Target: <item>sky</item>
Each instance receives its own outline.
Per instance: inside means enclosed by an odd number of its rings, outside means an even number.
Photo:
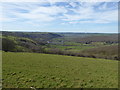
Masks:
[[[42,32],[83,32],[88,33],[86,32],[95,33],[117,33],[118,31],[118,3],[116,2],[82,2],[78,0],[73,2],[62,2],[64,1],[58,2],[50,2],[50,0],[49,0],[45,2],[39,2],[36,0],[36,2],[15,2],[15,0],[8,0],[10,1],[5,0],[5,1],[0,4],[2,5],[0,5],[2,9],[0,11],[2,12],[1,15],[0,19],[2,31],[19,31]]]

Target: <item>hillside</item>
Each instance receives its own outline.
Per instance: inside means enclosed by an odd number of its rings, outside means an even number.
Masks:
[[[5,36],[10,36],[21,37],[33,39],[39,41],[45,41],[50,40],[54,38],[62,37],[62,36],[56,33],[52,33],[42,32],[2,32],[2,35]]]
[[[64,40],[69,41],[82,43],[91,42],[107,42],[110,43],[108,42],[114,43],[118,43],[118,34],[114,34],[104,33],[61,33],[59,34],[64,36]]]
[[[73,39],[77,42],[106,42],[110,43],[108,42],[114,43],[118,43],[118,35],[116,34],[112,34],[114,35],[107,35],[93,36],[89,36],[81,38],[75,38]]]
[[[81,53],[85,54],[89,56],[90,56],[90,55],[94,57],[101,58],[110,59],[119,60],[118,51],[118,45],[111,45],[109,46],[105,46],[97,48],[93,48],[85,50],[84,49]]]
[[[47,44],[47,41],[49,41],[53,39],[54,38],[62,37],[61,35],[54,33],[45,33],[39,32],[41,33],[35,32],[2,32],[2,37],[0,37],[1,40],[2,38],[3,50],[6,51],[21,52],[43,52],[42,49],[46,46],[42,46]]]
[[[2,50],[6,51],[7,53],[7,51],[16,52],[31,52],[37,50],[41,49],[40,48],[40,47],[37,43],[37,42],[31,39],[27,38],[20,37],[8,36],[2,36]]]
[[[107,60],[103,59],[88,58],[78,57],[67,56],[57,55],[46,54],[32,53],[19,53],[3,52],[3,77],[3,88],[28,88],[32,87],[37,88],[118,88],[118,61]]]

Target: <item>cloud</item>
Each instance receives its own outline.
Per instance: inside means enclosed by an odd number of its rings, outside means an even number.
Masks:
[[[41,0],[0,0],[3,2],[39,2]]]
[[[25,22],[29,23],[34,22],[34,24],[42,23],[49,23],[49,24],[53,23],[60,22],[64,24],[66,23],[70,24],[85,23],[110,23],[117,22],[118,17],[117,3],[106,3],[96,2],[92,3],[80,2],[69,2],[66,4],[71,6],[72,7],[67,7],[64,5],[60,3],[56,4],[57,3],[50,1],[52,0],[47,0],[50,2],[32,3],[3,3],[3,14],[2,21],[5,22],[15,21],[20,22]]]
[[[119,0],[69,0],[71,1],[65,0],[0,0],[3,2],[48,2],[52,3],[59,2],[119,2]]]
[[[34,21],[32,20],[39,22],[37,21],[41,22],[48,21],[52,21],[56,19],[56,17],[58,17],[57,15],[65,13],[67,13],[67,11],[64,7],[58,6],[49,6],[45,7],[47,6],[43,6],[41,5],[46,3],[37,4],[33,3],[28,4],[30,3],[24,3],[20,4],[16,3],[4,3],[3,6],[3,16],[5,16],[9,18],[11,18],[11,16],[16,18],[16,20],[24,19],[25,20],[29,20],[30,22],[30,20]],[[9,7],[4,7],[7,6]],[[7,20],[2,20],[5,21]]]
[[[50,7],[39,7],[35,10],[32,11],[32,13],[39,13],[51,15],[56,15],[62,13],[66,13],[68,11],[66,9],[62,7],[52,6]]]
[[[81,6],[80,7],[76,9],[77,8],[70,9],[76,14],[72,15],[64,14],[63,20],[65,21],[69,21],[69,23],[75,23],[73,24],[80,23],[110,23],[117,22],[118,18],[118,13],[117,6],[115,10],[115,8],[114,7],[118,5],[117,4],[117,3],[115,4],[114,2],[115,6],[111,7],[108,5],[112,3],[104,3],[102,6],[101,3],[96,2],[98,3],[96,3],[81,3]],[[95,6],[99,7],[97,8],[99,9],[94,9],[96,8]]]

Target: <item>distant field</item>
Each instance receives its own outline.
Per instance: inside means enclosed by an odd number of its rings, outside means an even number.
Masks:
[[[58,48],[62,50],[66,50],[69,51],[67,50],[72,51],[81,51],[86,50],[92,48],[98,48],[106,46],[110,46],[117,45],[119,44],[114,44],[108,45],[110,44],[107,45],[106,43],[106,45],[102,42],[98,43],[100,42],[96,42],[89,44],[75,43],[71,42],[73,43],[69,42],[71,43],[64,43],[63,45],[59,44],[55,45],[54,44],[52,45],[51,43],[50,48]]]
[[[92,58],[74,57],[70,56],[54,55],[49,54],[31,53],[21,53],[3,52],[3,87],[6,88],[15,88],[19,87],[20,88],[28,88],[32,87],[39,88],[117,88],[118,86],[118,61],[109,60]]]

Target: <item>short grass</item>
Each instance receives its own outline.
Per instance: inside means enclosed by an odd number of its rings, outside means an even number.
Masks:
[[[80,51],[85,50],[91,48],[95,48],[96,46],[89,45],[85,44],[73,45],[68,45],[70,44],[66,45],[50,45],[51,48],[57,48],[62,50],[73,51]]]
[[[101,59],[86,58],[80,57],[65,56],[59,55],[44,54],[34,53],[21,53],[3,52],[3,87],[6,88],[28,88],[32,87],[39,88],[117,88],[118,86],[118,61],[109,60]]]
[[[94,48],[100,48],[106,46],[110,46],[119,45],[117,44],[106,44],[103,42],[94,42],[90,44],[74,43],[75,42],[65,42],[62,46],[62,44],[53,45],[55,44],[48,45],[50,46],[49,49],[54,48],[59,48],[57,49],[63,50],[75,52],[82,52],[80,51],[88,50]]]

